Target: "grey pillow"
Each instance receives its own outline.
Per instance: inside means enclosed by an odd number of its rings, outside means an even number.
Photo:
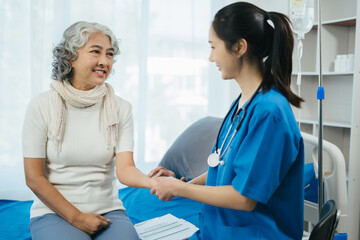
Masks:
[[[165,154],[159,164],[159,165],[171,170],[175,173],[177,178],[184,177],[188,181],[198,176],[207,171],[208,167],[207,158],[211,152],[212,147],[223,119],[209,116],[198,120],[185,130],[175,141]]]

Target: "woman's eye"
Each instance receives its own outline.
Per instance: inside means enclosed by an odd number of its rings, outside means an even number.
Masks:
[[[93,50],[90,52],[98,54],[101,52],[98,50]]]
[[[107,54],[112,57],[114,56],[114,53],[110,52]]]

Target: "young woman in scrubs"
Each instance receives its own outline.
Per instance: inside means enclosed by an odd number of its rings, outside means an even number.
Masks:
[[[301,239],[303,232],[303,178],[304,150],[302,138],[290,105],[299,108],[303,100],[292,92],[290,87],[292,66],[293,36],[288,18],[281,13],[267,12],[249,3],[237,2],[223,8],[216,14],[209,31],[209,41],[211,48],[209,61],[215,63],[225,80],[235,79],[242,91],[241,95],[233,102],[220,130],[208,160],[209,166],[208,172],[187,183],[177,179],[158,176],[173,176],[172,172],[161,167],[154,169],[149,175],[157,174],[153,179],[151,193],[166,201],[170,200],[175,196],[185,197],[204,203],[199,220],[199,230],[190,238],[207,240],[216,239]]]

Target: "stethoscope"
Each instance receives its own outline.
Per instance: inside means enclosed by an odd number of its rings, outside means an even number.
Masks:
[[[235,102],[226,115],[223,121],[217,136],[215,146],[215,152],[210,154],[207,160],[209,166],[211,167],[215,167],[219,165],[219,164],[224,165],[225,165],[225,161],[221,160],[220,160],[224,155],[227,151],[234,137],[240,128],[244,119],[246,115],[247,109],[250,104],[259,92],[262,86],[262,82],[257,89],[247,103],[246,103],[234,114],[232,118],[232,122],[224,139],[220,148],[218,148],[218,146],[219,136],[223,126],[227,118],[232,111],[234,107],[237,107],[242,94],[241,93]],[[244,112],[243,113],[240,119],[237,123],[235,130],[232,135],[227,145],[223,152],[222,150],[232,127],[234,122],[234,118],[239,115],[242,110]]]

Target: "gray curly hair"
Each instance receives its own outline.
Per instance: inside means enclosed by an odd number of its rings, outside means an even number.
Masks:
[[[114,49],[114,56],[120,54],[119,45],[118,41],[115,36],[109,28],[101,24],[82,21],[80,21],[73,24],[65,30],[62,41],[53,49],[53,60],[52,79],[62,81],[66,81],[71,82],[73,79],[73,72],[71,62],[72,61],[77,59],[77,50],[85,45],[88,41],[91,35],[97,32],[103,33],[103,34],[109,36],[111,44]]]

